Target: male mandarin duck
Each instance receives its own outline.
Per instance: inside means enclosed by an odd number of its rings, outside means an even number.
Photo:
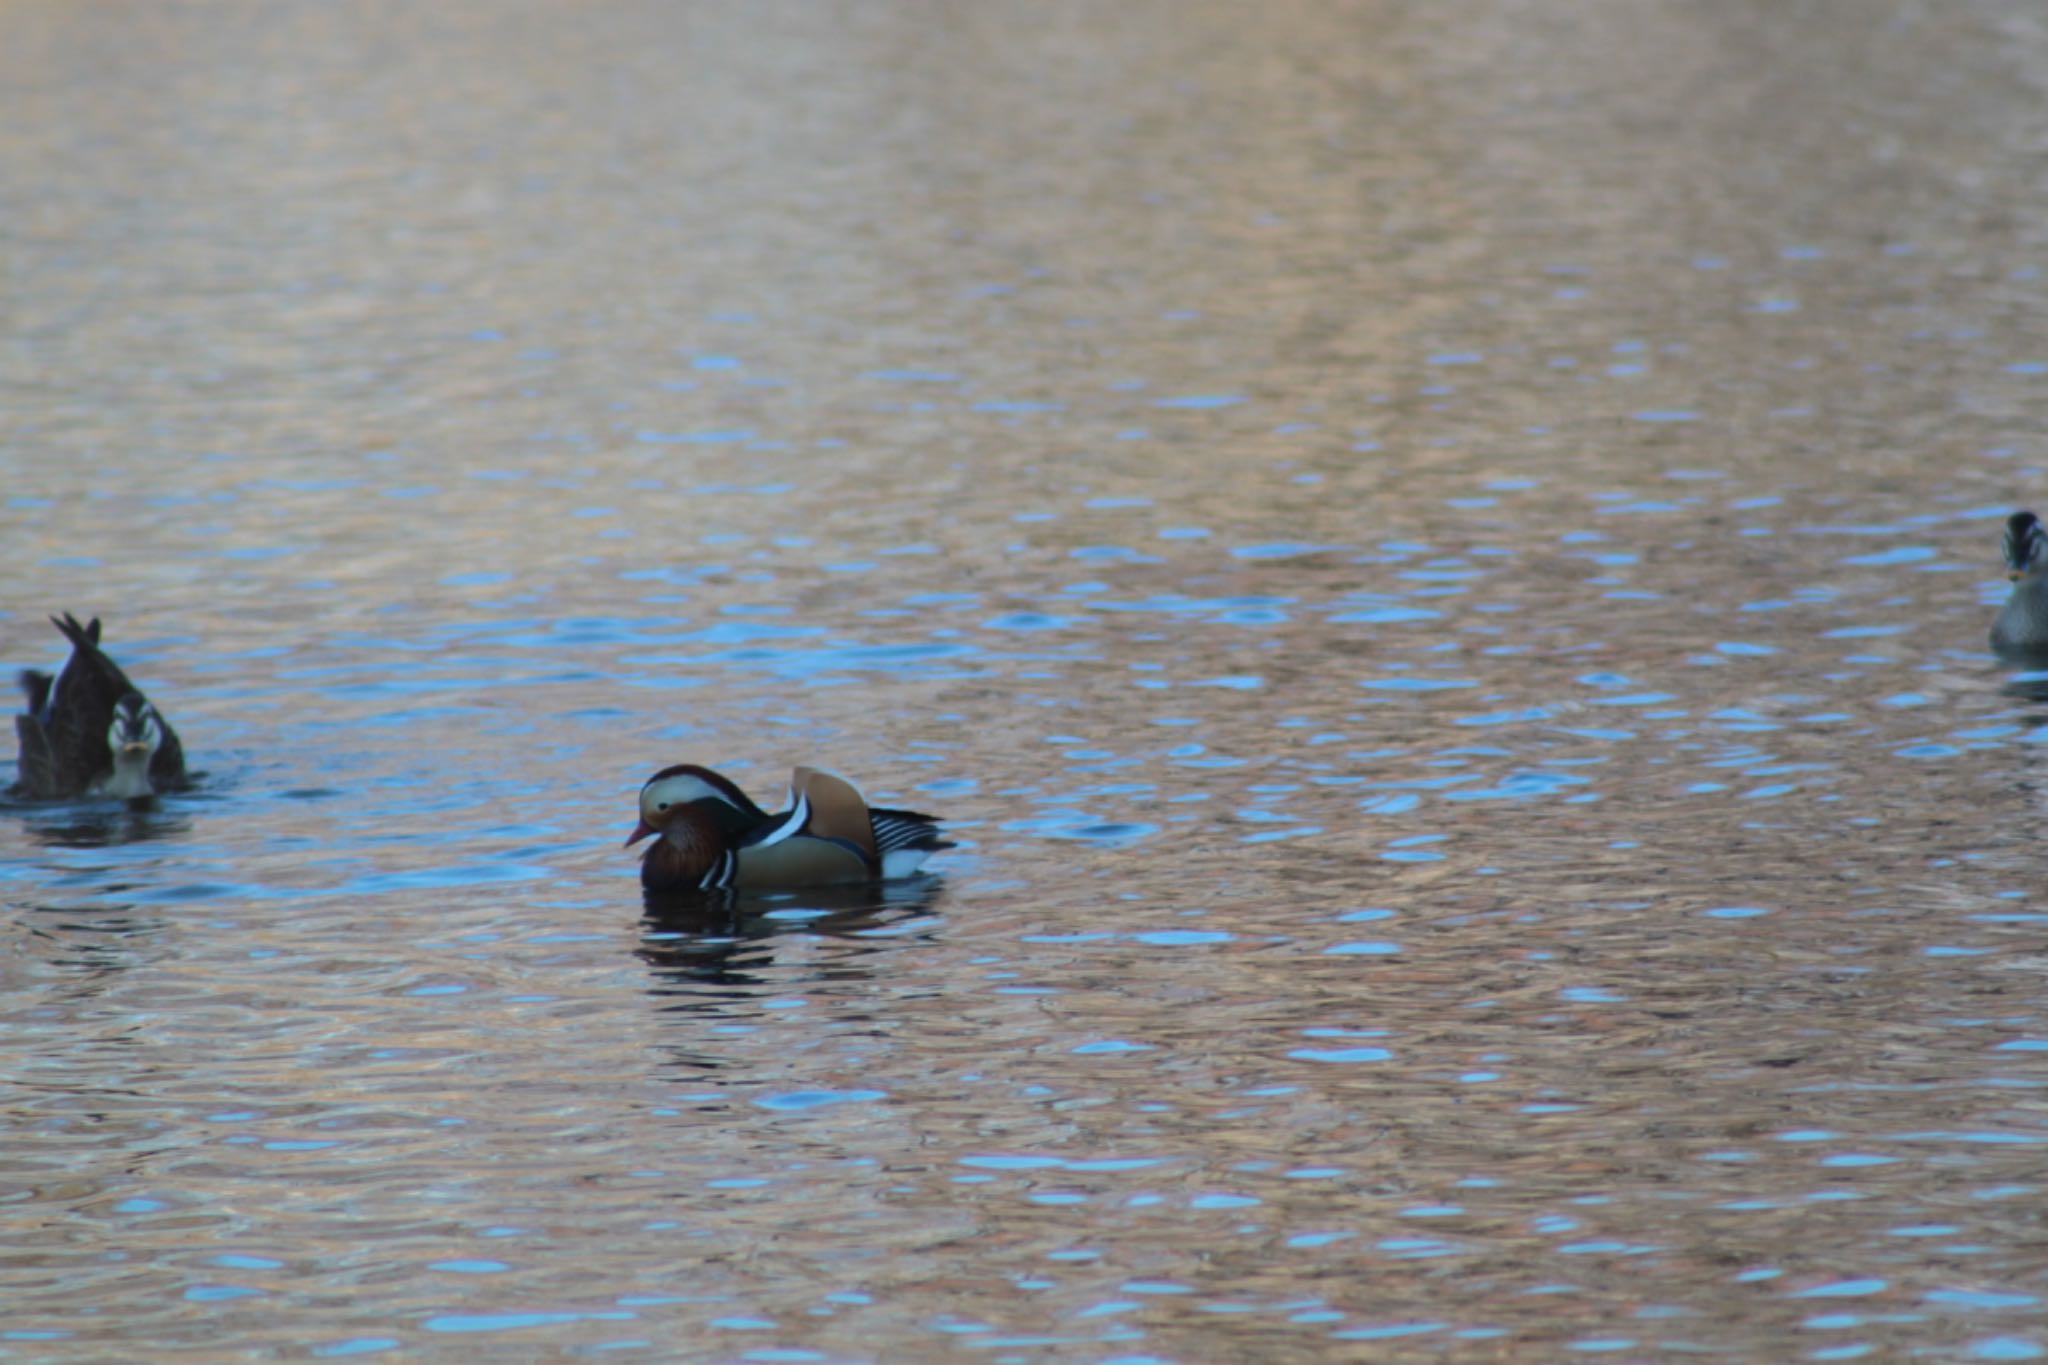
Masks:
[[[792,775],[790,809],[770,815],[727,778],[699,765],[666,767],[647,781],[639,795],[639,822],[624,846],[628,847],[651,835],[658,836],[643,856],[640,880],[647,891],[661,892],[732,889],[749,894],[910,877],[932,852],[955,846],[939,837],[935,817],[911,811],[870,807],[853,783],[829,771],[799,766]]]
[[[2003,539],[2003,555],[2014,588],[1997,617],[1991,630],[1990,641],[1996,651],[2020,652],[2048,650],[2048,530],[2030,510],[2014,513],[2008,520]]]
[[[19,680],[27,696],[27,711],[15,718],[20,753],[15,795],[38,799],[104,796],[133,800],[188,786],[181,744],[172,728],[100,647],[101,623],[97,617],[84,626],[68,613],[50,620],[72,645],[72,654],[54,680],[48,673],[24,669]]]

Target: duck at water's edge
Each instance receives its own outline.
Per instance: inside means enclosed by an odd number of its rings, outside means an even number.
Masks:
[[[135,800],[189,786],[181,745],[170,725],[99,646],[101,627],[98,617],[84,626],[68,613],[51,621],[72,645],[73,652],[56,677],[36,670],[24,670],[19,679],[28,699],[25,713],[15,718],[20,757],[14,795],[38,800],[98,796]]]
[[[625,846],[657,835],[642,858],[641,879],[644,889],[657,892],[730,889],[751,893],[878,881],[911,876],[931,853],[954,846],[939,837],[935,817],[906,810],[871,808],[851,781],[827,771],[799,766],[792,775],[790,808],[775,814],[764,811],[729,779],[700,765],[677,765],[659,771],[640,790],[639,822]]]
[[[2009,517],[2003,538],[2003,556],[2014,587],[1993,624],[1989,639],[1994,651],[2011,654],[2048,650],[2048,530],[2032,511],[2019,511]]]

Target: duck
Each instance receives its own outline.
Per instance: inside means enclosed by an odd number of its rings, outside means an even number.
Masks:
[[[27,699],[26,711],[15,718],[20,753],[14,795],[32,799],[106,797],[136,801],[189,786],[181,743],[168,721],[100,647],[102,627],[98,617],[82,625],[70,612],[50,619],[74,651],[57,675],[26,669],[18,677]]]
[[[2013,512],[2007,522],[2003,538],[2003,556],[2014,587],[1991,628],[1990,642],[1995,652],[2016,653],[2048,650],[2048,529],[2032,511]]]
[[[938,818],[918,812],[869,806],[859,789],[847,778],[823,768],[796,767],[791,778],[789,808],[771,815],[728,778],[704,766],[683,764],[663,768],[644,783],[639,795],[639,820],[624,847],[655,837],[641,859],[641,883],[646,892],[734,891],[745,894],[879,882],[913,876],[932,853],[956,846],[938,836]]]

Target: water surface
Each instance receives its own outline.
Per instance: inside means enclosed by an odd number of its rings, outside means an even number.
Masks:
[[[2042,688],[1987,655],[2001,517],[2044,487],[2037,423],[2048,369],[2035,156],[2048,35],[2023,5],[1330,3],[999,6],[71,6],[11,6],[0,133],[0,404],[7,664],[54,666],[49,610],[105,616],[108,644],[175,721],[204,784],[146,814],[71,805],[0,811],[1,1359],[636,1356],[728,1360],[1896,1359],[2038,1359],[2048,958],[2040,949]],[[937,883],[648,919],[622,839],[643,777],[680,760],[713,764],[768,800],[796,762],[825,762],[952,825]]]

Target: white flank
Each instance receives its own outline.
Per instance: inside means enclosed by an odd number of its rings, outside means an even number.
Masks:
[[[883,855],[881,862],[881,875],[884,880],[891,880],[911,876],[920,868],[933,850],[917,848],[892,849]]]

